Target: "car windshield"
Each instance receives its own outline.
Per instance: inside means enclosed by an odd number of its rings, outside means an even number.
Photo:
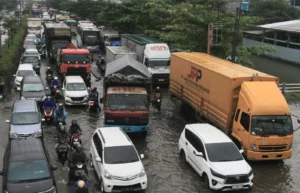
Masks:
[[[217,162],[234,161],[238,161],[243,160],[243,158],[241,154],[237,148],[234,143],[230,142],[225,142],[227,143],[214,143],[206,144],[205,146],[207,151],[208,159],[212,162]]]
[[[33,71],[29,70],[19,70],[17,74],[18,77],[33,76],[34,75]]]
[[[139,158],[135,149],[132,145],[128,145],[130,146],[122,146],[106,147],[104,151],[104,159],[106,164],[114,164],[129,163],[138,162],[139,160]]]
[[[149,60],[149,67],[161,67],[170,66],[170,60]]]
[[[31,182],[38,181],[50,178],[50,173],[48,165],[46,161],[44,160],[34,160],[30,161],[21,161],[13,162],[9,163],[8,173],[8,177],[7,178],[8,182],[13,183]]]
[[[35,45],[34,41],[24,41],[24,45]]]
[[[86,90],[86,87],[84,83],[68,83],[67,86],[66,85],[68,91],[82,91]]]
[[[283,136],[287,135],[291,135],[293,132],[293,127],[291,117],[286,115],[281,115],[283,116],[253,116],[252,119],[252,124],[251,135],[263,136],[276,135],[283,135]]]
[[[82,63],[80,64],[85,63],[90,63],[90,55],[86,54],[65,54],[67,55],[63,55],[62,61],[65,63]]]
[[[32,30],[36,31],[41,29],[41,27],[39,26],[37,27],[28,27],[28,30]]]
[[[77,23],[75,22],[67,22],[65,23],[69,26],[77,26]]]
[[[112,110],[144,110],[148,109],[147,102],[147,95],[143,94],[109,94],[108,99],[108,108]]]
[[[60,41],[58,42],[52,42],[53,47],[57,49],[57,48],[62,49],[67,47],[68,42],[66,41]]]
[[[23,91],[26,92],[40,92],[44,90],[43,84],[39,83],[26,83],[28,84],[24,84],[23,87]]]
[[[14,113],[12,117],[12,124],[15,125],[20,125],[33,124],[37,124],[41,121],[40,120],[39,116],[37,112],[20,112],[18,113]]]
[[[34,40],[38,38],[35,36],[28,36],[24,39],[29,39]]]
[[[39,59],[38,56],[25,56],[23,59],[23,63],[38,63]]]

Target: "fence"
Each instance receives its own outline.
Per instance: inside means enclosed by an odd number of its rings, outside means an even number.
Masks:
[[[300,92],[300,83],[282,83],[278,85],[279,87],[279,88],[283,94],[286,93],[293,93]]]

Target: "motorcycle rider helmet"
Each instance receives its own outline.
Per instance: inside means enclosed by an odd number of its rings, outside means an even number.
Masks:
[[[95,85],[92,89],[92,91],[97,91],[97,87]]]
[[[104,60],[104,57],[101,57],[101,60]]]
[[[76,145],[76,150],[77,152],[81,152],[82,148],[83,147],[79,144]]]
[[[52,68],[48,67],[47,67],[48,70]]]
[[[157,85],[156,90],[159,91],[160,89],[159,85],[158,87]]]
[[[58,80],[58,77],[54,77],[54,80]]]
[[[47,97],[48,102],[49,101],[51,100],[51,96],[49,94]]]
[[[87,179],[87,175],[82,171],[81,170],[78,174],[80,180],[86,181]]]
[[[60,110],[63,110],[64,106],[63,108],[63,104],[59,104],[59,106],[58,106]]]
[[[60,92],[60,90],[56,90],[56,94],[59,94]]]
[[[72,125],[77,125],[77,120],[72,120],[71,124],[72,122]]]

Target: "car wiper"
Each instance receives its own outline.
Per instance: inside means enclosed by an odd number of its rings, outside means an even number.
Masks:
[[[51,178],[49,177],[45,177],[43,178],[29,179],[17,181],[20,183],[25,182],[34,182],[43,180]]]
[[[219,162],[223,162],[232,161],[236,161],[234,160],[224,159],[222,160],[216,160]]]

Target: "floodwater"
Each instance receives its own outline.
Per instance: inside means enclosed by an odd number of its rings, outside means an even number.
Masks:
[[[168,95],[167,90],[163,91],[163,98],[161,112],[151,109],[151,116],[149,133],[145,139],[137,135],[130,136],[132,139],[139,153],[143,153],[145,157],[143,161],[148,178],[148,186],[147,193],[204,193],[212,192],[204,187],[201,179],[192,168],[181,161],[178,152],[178,140],[184,126],[187,123],[181,114],[180,108],[173,104]],[[254,186],[251,192],[256,193],[295,193],[300,192],[300,132],[296,132],[295,135],[293,155],[291,159],[285,161],[269,162],[250,162],[254,173]],[[67,125],[70,125],[71,119],[76,119],[83,129],[83,134],[82,136],[84,149],[88,156],[91,136],[95,129],[103,125],[103,114],[97,115],[89,114],[84,107],[67,107],[68,114]],[[57,162],[57,157],[54,148],[54,134],[55,128],[52,126],[44,126],[44,140],[51,157],[51,162],[58,164],[58,170],[55,171],[55,177],[59,193],[71,193],[70,187],[67,186],[68,166],[63,166]],[[8,125],[4,122],[9,116],[14,100],[19,99],[18,92],[12,89],[10,96],[5,99],[0,105],[0,124],[2,133],[0,136],[0,154],[3,155],[8,139]],[[99,181],[96,177],[93,170],[89,167],[89,180],[92,185],[92,192],[100,192]],[[97,81],[93,76],[92,85],[98,86],[98,91],[102,96],[102,81]],[[299,105],[290,105],[291,111],[296,115],[300,117]],[[44,60],[42,65],[41,72],[42,79],[45,80],[45,67],[49,66],[47,60]],[[296,129],[296,119],[293,117],[294,125]],[[95,64],[93,64],[93,70],[97,70]],[[0,162],[2,168],[2,159]],[[50,65],[55,68],[54,64]]]

